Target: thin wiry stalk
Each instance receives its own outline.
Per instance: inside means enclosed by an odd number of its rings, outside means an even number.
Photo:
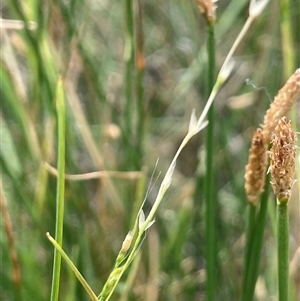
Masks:
[[[127,168],[129,169],[133,168],[135,159],[132,142],[133,132],[134,108],[133,95],[133,91],[134,67],[134,57],[135,53],[134,36],[134,24],[133,20],[134,16],[133,7],[133,1],[129,0],[126,0],[125,5],[125,18],[126,22],[125,41],[125,51],[124,55],[125,61],[125,73],[124,77],[125,81],[125,110],[124,131],[123,135],[125,152],[126,153],[125,160]]]
[[[206,285],[207,300],[213,301],[215,297],[216,277],[216,264],[217,260],[216,241],[216,211],[217,201],[215,197],[215,186],[214,159],[215,155],[214,148],[215,142],[213,138],[214,136],[214,108],[212,104],[208,113],[208,122],[206,142],[206,174],[204,186],[206,209],[205,217],[206,231],[205,230],[206,248],[205,254],[206,256],[207,286]],[[210,23],[207,24],[208,38],[207,44],[208,46],[208,88],[210,92],[213,87],[215,79],[215,48],[214,25]]]
[[[55,239],[60,247],[62,246],[63,238],[63,229],[64,207],[64,201],[65,181],[64,177],[65,171],[65,111],[64,94],[62,82],[62,78],[59,78],[57,86],[56,99],[58,122],[58,169],[56,202],[55,236]],[[51,297],[51,301],[57,301],[59,292],[60,271],[61,265],[61,255],[55,247],[54,252],[53,273],[52,278]]]
[[[256,219],[255,226],[253,230],[253,237],[251,245],[252,252],[251,252],[248,266],[248,270],[246,272],[246,280],[242,294],[242,301],[252,301],[253,299],[255,287],[258,275],[262,245],[263,245],[263,237],[267,212],[267,207],[269,195],[270,185],[269,180],[270,182],[270,174],[267,174],[265,184],[264,191],[261,196],[260,203],[260,209],[258,215]]]
[[[136,84],[137,106],[138,115],[137,113],[137,131],[136,136],[137,144],[136,146],[137,152],[136,156],[137,160],[136,168],[139,170],[141,169],[144,155],[144,148],[145,114],[146,116],[144,93],[144,84],[145,64],[145,60],[143,50],[143,16],[141,2],[140,0],[137,1],[138,16],[136,24],[137,38],[137,42],[136,65],[137,71]]]
[[[242,287],[242,291],[245,291],[248,279],[247,280],[248,273],[250,266],[249,267],[251,257],[251,253],[253,246],[254,231],[255,227],[257,209],[255,205],[251,203],[247,205],[247,217],[246,238],[246,244],[244,254],[244,262],[243,266],[244,266],[243,274]]]
[[[277,205],[277,253],[278,261],[277,259],[278,265],[278,295],[279,301],[289,301],[289,231],[288,202],[282,202]]]
[[[250,262],[251,256],[253,249],[253,243],[255,232],[256,218],[257,218],[256,214],[259,207],[258,203],[260,196],[263,191],[265,183],[265,176],[267,168],[267,148],[265,143],[263,139],[263,135],[262,131],[259,127],[254,133],[252,139],[251,147],[249,152],[249,156],[248,163],[246,166],[245,179],[245,187],[246,195],[248,203],[247,214],[246,242],[244,253],[244,266],[242,286],[242,290],[244,293],[248,284],[248,275],[250,268]],[[258,266],[259,262],[256,263]]]

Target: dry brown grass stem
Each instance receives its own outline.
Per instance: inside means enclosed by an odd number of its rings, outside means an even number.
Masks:
[[[95,171],[97,172],[93,172],[82,174],[65,174],[65,179],[69,180],[78,181],[94,179],[99,178],[116,178],[129,180],[133,180],[141,178],[143,175],[143,173],[139,171],[124,172],[118,171]],[[45,162],[44,167],[53,175],[57,177],[58,173],[57,169]]]
[[[278,201],[281,202],[285,202],[289,200],[291,196],[291,190],[293,185],[295,181],[294,176],[295,171],[296,145],[297,135],[293,130],[290,122],[287,121],[286,117],[281,118],[278,123],[275,129],[272,142],[272,147],[270,151],[270,166],[269,170],[271,174],[272,179],[271,184]]]
[[[292,105],[297,101],[298,96],[300,92],[300,68],[295,71],[295,72],[289,79],[286,83],[279,91],[277,95],[271,105],[264,118],[263,130],[263,134],[264,140],[268,145],[271,140],[272,134],[277,124],[282,117],[288,114],[291,109]]]
[[[248,164],[246,165],[245,182],[245,187],[247,198],[249,203],[256,204],[260,195],[263,191],[264,186],[265,182],[265,177],[267,166],[267,148],[265,143],[264,143],[262,130],[259,127],[255,132],[253,136],[250,151]]]
[[[24,29],[26,24],[22,21],[20,20],[4,19],[0,18],[0,28],[11,29],[16,30],[20,30]],[[36,22],[30,21],[29,21],[27,25],[29,30],[35,30],[38,28],[38,24]]]

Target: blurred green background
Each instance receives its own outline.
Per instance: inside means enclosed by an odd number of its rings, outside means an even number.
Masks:
[[[36,1],[4,0],[1,4],[1,67],[1,172],[2,188],[0,241],[1,245],[0,299],[4,301],[13,300],[49,300],[52,274],[53,248],[44,234],[49,231],[54,236],[55,213],[56,177],[47,170],[45,162],[55,167],[57,158],[57,128],[55,108],[55,89],[58,76],[62,75],[66,98],[66,174],[83,174],[95,171],[114,171],[101,177],[87,180],[66,180],[64,232],[63,247],[96,293],[100,292],[111,270],[124,238],[131,228],[147,188],[151,188],[144,208],[147,214],[156,196],[161,179],[187,130],[191,112],[194,107],[199,117],[207,99],[206,79],[207,67],[206,40],[206,25],[195,1],[182,0],[114,1],[104,0]],[[291,45],[283,44],[281,9],[278,1],[271,1],[262,15],[257,18],[234,55],[235,69],[215,100],[216,121],[214,140],[215,158],[215,172],[217,251],[216,300],[238,300],[240,296],[244,239],[246,201],[244,191],[244,175],[252,133],[263,121],[263,116],[277,92],[300,64],[300,1],[288,1],[291,11],[289,22],[292,30]],[[138,258],[118,286],[111,300],[205,300],[204,216],[203,185],[205,146],[205,130],[192,139],[179,157],[171,186],[156,216],[156,222],[149,232]],[[225,0],[217,2],[216,45],[216,64],[219,69],[247,18],[249,2],[244,0]],[[276,300],[275,198],[271,194],[256,299],[259,300]],[[290,206],[290,241],[292,281],[300,298],[299,264],[293,263],[299,255],[300,236],[299,177]],[[63,261],[59,300],[88,300],[88,296]],[[298,101],[291,116],[295,128],[299,131],[300,110]],[[129,27],[127,3],[132,3],[133,18],[132,33]],[[12,240],[17,253],[12,257]],[[15,276],[19,266],[21,273],[19,279]],[[293,69],[288,70],[287,57]],[[294,57],[286,56],[289,49]]]

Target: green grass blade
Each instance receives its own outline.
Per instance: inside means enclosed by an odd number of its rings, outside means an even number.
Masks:
[[[85,280],[81,274],[68,256],[57,242],[53,239],[49,233],[47,233],[47,237],[54,246],[55,248],[64,259],[82,285],[90,297],[92,301],[97,301],[97,297],[94,293],[91,288]]]
[[[64,177],[65,171],[65,106],[63,86],[61,77],[59,79],[57,84],[56,97],[56,102],[58,122],[58,161],[57,168],[58,172],[57,183],[56,208],[56,218],[55,239],[58,245],[62,247],[63,237],[63,229],[64,207],[64,201],[65,181]],[[61,255],[56,248],[54,252],[53,273],[52,278],[51,297],[51,301],[57,301],[59,292],[60,271],[61,265]]]

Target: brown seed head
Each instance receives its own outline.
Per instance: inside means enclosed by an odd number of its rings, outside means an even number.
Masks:
[[[207,22],[214,24],[216,20],[216,18],[215,11],[217,7],[214,3],[218,1],[216,0],[197,0],[198,6],[200,11],[203,15]]]
[[[248,163],[246,167],[245,178],[245,187],[247,198],[249,203],[256,204],[260,195],[263,191],[264,186],[265,182],[265,177],[267,166],[267,149],[266,145],[263,140],[263,135],[262,131],[259,127],[253,135],[252,142],[249,154],[249,158]]]
[[[297,137],[291,126],[291,122],[287,121],[286,117],[281,118],[278,123],[275,129],[272,142],[272,146],[270,152],[270,165],[269,170],[271,173],[272,180],[271,182],[273,190],[279,202],[286,202],[290,199],[291,195],[291,190],[293,185],[295,181],[294,177],[295,167],[296,148],[296,143]]]
[[[263,133],[264,139],[268,145],[271,140],[271,136],[278,122],[283,116],[287,115],[290,110],[292,106],[297,100],[297,98],[300,92],[300,68],[295,71],[295,72],[289,79],[286,83],[279,91],[277,95],[271,105],[264,118]]]

